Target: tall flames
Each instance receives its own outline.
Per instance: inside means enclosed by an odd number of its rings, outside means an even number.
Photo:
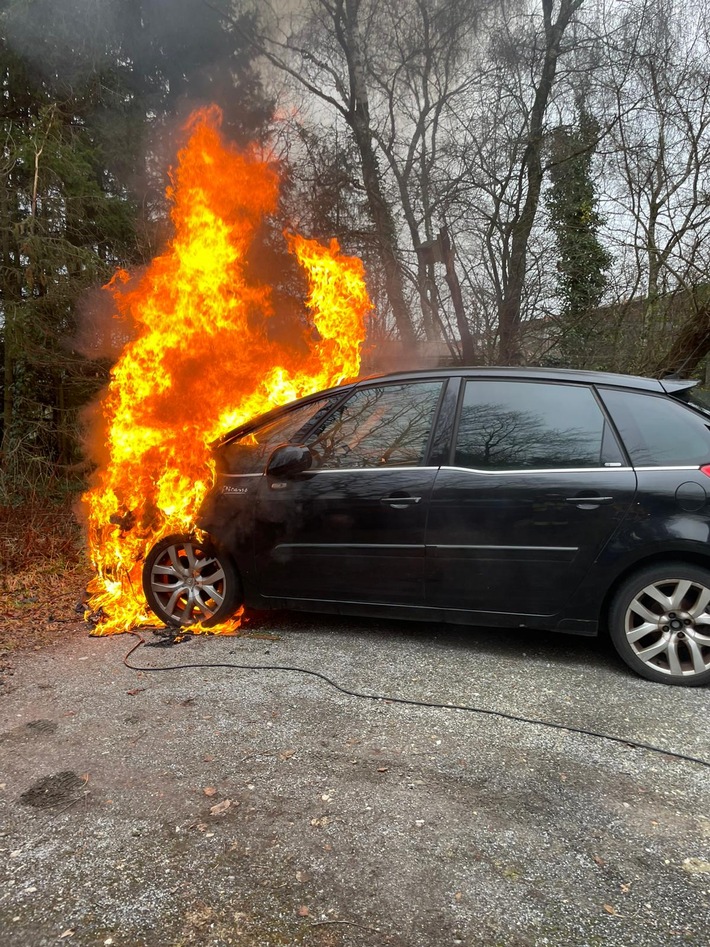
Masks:
[[[264,217],[275,210],[279,184],[276,170],[254,150],[242,152],[225,142],[220,133],[220,112],[214,107],[194,113],[186,128],[189,138],[179,155],[168,192],[174,234],[166,249],[140,275],[119,271],[105,289],[113,296],[118,317],[132,327],[132,340],[124,347],[102,401],[103,447],[94,485],[82,498],[88,521],[89,549],[96,573],[89,586],[92,610],[102,616],[95,633],[108,635],[150,622],[141,587],[141,562],[152,545],[168,533],[190,531],[198,506],[212,482],[213,468],[209,444],[221,434],[248,419],[285,402],[358,375],[366,314],[370,307],[361,260],[341,255],[335,239],[327,247],[292,233],[284,237],[307,277],[309,326],[305,321],[300,344],[281,343],[268,328],[274,317],[271,287],[250,280],[246,257]]]

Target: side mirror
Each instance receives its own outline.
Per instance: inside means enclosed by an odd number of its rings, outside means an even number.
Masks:
[[[273,451],[266,465],[266,475],[278,479],[286,479],[311,468],[313,462],[313,458],[309,448],[302,445],[290,445],[286,444],[278,447]]]

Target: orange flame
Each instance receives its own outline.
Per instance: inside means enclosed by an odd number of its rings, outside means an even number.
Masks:
[[[89,586],[92,610],[106,616],[96,627],[96,635],[120,632],[151,622],[141,587],[141,562],[154,543],[172,532],[190,532],[199,504],[214,480],[209,443],[236,425],[278,405],[357,376],[369,302],[361,260],[341,255],[335,239],[328,247],[294,234],[286,235],[287,245],[305,271],[309,286],[307,306],[319,338],[308,342],[307,352],[270,340],[266,327],[273,310],[270,287],[248,281],[245,258],[260,222],[277,207],[278,176],[254,149],[242,152],[224,142],[219,131],[221,115],[215,107],[196,112],[188,122],[189,140],[181,152],[167,192],[175,233],[166,250],[140,275],[119,271],[107,286],[120,315],[136,326],[136,338],[127,344],[113,370],[102,404],[105,452],[93,486],[82,498],[88,521],[89,550],[96,573]],[[209,629],[211,633],[233,631],[233,623]]]

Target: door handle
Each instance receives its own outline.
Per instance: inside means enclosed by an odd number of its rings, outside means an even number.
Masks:
[[[614,496],[606,496],[594,495],[588,496],[578,495],[580,496],[569,497],[565,498],[565,502],[577,505],[583,504],[589,506],[607,504],[614,502]]]
[[[394,495],[381,498],[380,503],[391,507],[395,509],[406,509],[407,507],[415,505],[420,502],[422,498],[418,496],[403,495],[399,496]]]

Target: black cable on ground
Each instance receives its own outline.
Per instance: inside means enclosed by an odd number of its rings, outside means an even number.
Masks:
[[[647,743],[578,727],[546,721],[486,708],[452,703],[442,703],[352,691],[340,685],[320,672],[293,666],[240,664],[236,663],[190,663],[152,667],[142,667],[129,663],[128,659],[140,647],[145,644],[143,637],[136,632],[130,632],[138,641],[124,656],[123,663],[129,669],[145,672],[191,669],[222,668],[261,671],[275,671],[296,673],[320,679],[336,690],[350,697],[388,703],[435,709],[456,710],[490,716],[521,723],[580,734],[616,743],[633,749],[642,749],[665,756],[694,763],[710,769],[710,761],[689,755],[669,750]]]

